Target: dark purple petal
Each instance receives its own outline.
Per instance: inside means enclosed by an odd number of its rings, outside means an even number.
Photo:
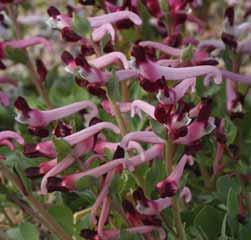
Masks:
[[[158,183],[156,187],[156,188],[160,195],[160,197],[164,198],[165,197],[172,197],[177,193],[178,189],[178,187],[175,181],[163,181],[159,183]]]
[[[31,109],[26,101],[23,97],[19,96],[16,100],[14,104],[14,105],[18,110],[22,112],[24,116],[28,117],[28,113],[32,110]]]
[[[40,81],[43,82],[45,81],[47,74],[47,69],[44,64],[42,60],[40,59],[36,59],[36,67],[38,74],[40,78]]]
[[[51,17],[56,18],[59,14],[60,16],[60,11],[55,7],[54,6],[50,6],[47,11],[48,15]]]
[[[67,51],[64,51],[61,56],[61,58],[65,65],[67,65],[74,61],[74,59],[72,55]]]
[[[69,192],[69,189],[67,187],[63,186],[62,185],[62,179],[58,177],[49,177],[47,181],[47,188],[48,192],[60,191],[61,192]]]
[[[48,137],[50,133],[48,129],[42,128],[29,127],[28,129],[29,133],[35,136],[37,136],[43,138]]]
[[[72,134],[73,132],[72,126],[70,126],[70,125],[63,122],[64,121],[59,121],[56,127],[53,132],[56,137],[64,137]]]
[[[38,167],[28,167],[30,168],[26,168],[25,171],[25,175],[29,178],[34,179],[32,178],[37,178],[42,176],[44,175],[40,172],[40,168]]]
[[[230,47],[234,49],[236,49],[238,44],[237,43],[237,42],[234,36],[230,34],[223,32],[221,37],[223,42]]]
[[[76,42],[82,39],[82,37],[75,33],[72,29],[68,27],[64,27],[62,30],[62,37],[65,41],[70,42]]]
[[[230,24],[230,26],[233,26],[234,24],[234,14],[235,16],[234,8],[235,7],[231,6],[226,9],[224,17],[227,18],[228,18],[228,20]]]

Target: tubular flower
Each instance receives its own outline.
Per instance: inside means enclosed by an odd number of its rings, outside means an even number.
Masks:
[[[90,25],[93,30],[92,35],[92,39],[96,42],[100,41],[104,37],[106,33],[109,33],[113,42],[115,39],[115,32],[112,26],[114,24],[124,20],[130,20],[133,24],[137,25],[141,25],[142,21],[138,15],[130,11],[124,10],[126,11],[119,11],[99,16],[86,18]],[[64,14],[61,14],[59,10],[52,6],[47,11],[50,17],[48,20],[48,24],[53,28],[60,29],[62,30],[63,37],[66,36],[65,41],[78,41],[83,38],[77,36],[71,29],[72,25],[72,18]],[[70,37],[66,37],[69,36],[75,36],[74,38]]]
[[[16,118],[17,121],[24,124],[27,124],[32,127],[44,127],[46,126],[53,121],[61,119],[65,117],[67,117],[84,109],[90,109],[89,113],[85,115],[88,122],[89,121],[94,117],[96,117],[98,113],[97,107],[92,102],[88,101],[82,101],[71,104],[58,108],[50,110],[44,111],[42,111],[35,109],[30,108],[26,101],[23,97],[18,97],[16,101],[15,102],[15,106],[19,111],[19,113]]]
[[[19,40],[12,40],[8,41],[0,42],[0,58],[3,58],[4,56],[4,50],[9,47],[12,48],[17,49],[21,49],[29,47],[36,45],[41,44],[49,51],[51,52],[52,50],[52,46],[50,42],[44,38],[42,37],[28,37],[30,38]]]
[[[194,78],[189,78],[191,79],[186,79],[181,82],[174,87],[175,88],[170,89],[167,87],[162,88],[164,89],[159,90],[157,97],[159,101],[160,102],[166,104],[173,104],[183,98],[186,93],[190,91],[189,90],[192,92],[196,91],[195,90],[196,79]]]
[[[40,163],[38,167],[30,167],[25,169],[25,172],[26,176],[32,179],[33,178],[41,177],[43,176],[49,171],[57,164],[57,160],[55,159],[51,160],[47,162],[44,162]]]
[[[222,75],[220,71],[220,70],[213,66],[208,65],[208,66],[185,67],[183,68],[175,68],[163,66],[149,60],[143,48],[139,46],[135,46],[133,50],[133,55],[136,59],[136,63],[138,66],[139,73],[142,78],[146,79],[151,82],[154,82],[164,77],[165,79],[176,80],[181,80],[189,78],[192,78],[203,75],[208,75],[212,76],[212,74],[215,78],[215,82],[216,84],[220,84],[222,80]]]
[[[84,56],[80,54],[74,59],[72,55],[68,51],[64,51],[61,57],[66,66],[65,69],[68,72],[74,74],[78,73],[81,77],[86,80],[90,83],[98,83],[102,84],[107,83],[108,79],[112,77],[112,73],[103,71],[99,68],[103,68],[119,60],[122,63],[125,70],[119,70],[115,72],[116,78],[121,81],[137,76],[137,72],[128,69],[128,63],[126,58],[123,53],[117,52],[112,52],[105,55],[96,59],[87,62]]]
[[[12,143],[11,144],[11,140],[14,140],[21,145],[24,145],[24,139],[17,133],[13,131],[9,130],[4,130],[6,131],[1,131],[0,134],[0,145],[7,145],[12,151],[14,148],[14,147]]]
[[[184,168],[188,162],[189,165],[193,165],[193,160],[192,156],[184,154],[180,160],[176,167],[167,178],[163,180],[156,185],[156,188],[160,194],[160,195],[162,198],[166,197],[170,197],[174,196],[177,192],[180,179],[182,177],[184,169]]]
[[[141,214],[148,215],[158,215],[164,209],[171,206],[172,205],[172,201],[170,197],[162,198],[155,200],[150,200],[146,198],[142,189],[140,188],[139,188],[135,190],[133,194],[133,197],[137,204],[136,206],[136,210]]]
[[[87,176],[99,177],[107,173],[112,172],[111,170],[115,169],[122,166],[125,168],[129,168],[129,167],[133,169],[140,165],[148,162],[155,158],[160,157],[163,153],[163,144],[156,144],[144,152],[145,157],[143,162],[140,154],[132,157],[128,159],[122,158],[116,159],[97,167],[92,169],[89,169],[83,172],[76,173],[66,176],[62,178],[57,178],[57,182],[56,186],[60,186],[59,187],[63,186],[67,191],[72,190],[75,188],[75,183],[81,178]],[[58,188],[53,188],[56,189]]]
[[[1,131],[0,134],[0,147],[5,146],[9,148],[9,150],[13,151],[15,148],[14,143],[13,145],[12,140],[15,140],[18,144],[23,145],[24,145],[24,140],[19,134],[15,132],[10,130],[5,130],[7,131]],[[5,158],[1,153],[0,156],[0,160],[5,159]]]

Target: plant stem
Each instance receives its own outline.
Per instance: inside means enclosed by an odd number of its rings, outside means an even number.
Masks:
[[[180,212],[179,202],[177,198],[173,197],[172,200],[172,211],[176,229],[177,235],[176,239],[179,240],[186,240],[186,236],[182,221],[181,219]],[[170,174],[172,170],[173,161],[173,157],[175,152],[175,146],[170,138],[168,138],[166,144],[166,162],[167,170],[168,174]]]
[[[34,210],[34,211],[38,213],[40,217],[40,219],[50,232],[56,235],[59,239],[64,240],[72,240],[71,236],[68,235],[58,223],[56,223],[53,217],[47,212],[46,207],[41,204],[32,194],[28,192],[21,180],[20,178],[19,178],[10,171],[4,164],[0,162],[0,169],[3,175],[7,179],[20,191],[30,204]]]
[[[115,117],[120,129],[122,137],[123,136],[125,136],[127,132],[127,130],[125,122],[119,109],[119,108],[116,103],[113,102],[109,96],[108,97],[112,110],[113,114],[114,112]]]

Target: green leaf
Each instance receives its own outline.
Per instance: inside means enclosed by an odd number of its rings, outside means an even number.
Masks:
[[[121,230],[120,235],[120,236],[119,240],[142,240],[142,239],[138,234],[134,234],[130,233],[125,230]]]
[[[241,225],[241,227],[239,237],[238,239],[241,240],[249,240],[251,235],[251,219],[249,219],[248,223],[247,223],[243,225]]]
[[[151,119],[150,118],[150,123],[152,128],[154,132],[155,133],[160,137],[164,139],[166,139],[166,129],[163,124],[161,124],[155,120]]]
[[[237,135],[237,128],[233,122],[228,118],[225,118],[224,126],[225,132],[227,138],[227,142],[228,144],[232,144],[234,141]]]
[[[155,185],[161,180],[165,178],[166,174],[166,170],[164,162],[160,160],[156,160],[158,161],[154,161],[151,167],[148,171],[145,176],[145,185],[148,186],[144,189],[146,189],[146,195],[150,197],[155,188]]]
[[[68,234],[72,235],[73,233],[74,228],[73,219],[73,214],[71,210],[67,206],[63,205],[55,205],[49,209],[49,212],[55,219],[64,229]]]
[[[33,240],[39,240],[39,234],[38,230],[36,226],[28,222],[27,222],[20,224],[18,227],[12,228],[8,230],[7,231],[7,236],[12,240],[28,240],[26,239]]]
[[[115,70],[112,70],[112,77],[108,79],[107,86],[108,95],[110,99],[114,102],[115,102],[119,101],[121,96],[120,95],[120,86],[115,74]]]
[[[239,191],[239,183],[237,179],[236,178],[232,178],[228,176],[222,176],[217,179],[216,186],[217,195],[220,199],[226,203],[228,194],[230,189],[232,189],[237,192]]]
[[[18,49],[9,47],[8,46],[5,50],[6,57],[16,63],[21,63],[26,64],[28,60],[28,58],[24,50],[22,49]]]
[[[194,50],[193,46],[189,44],[189,45],[182,50],[181,58],[182,62],[187,62],[191,60],[194,54]]]
[[[223,216],[224,216],[222,212],[211,206],[206,206],[202,208],[197,215],[194,220],[194,224],[197,228],[202,230],[206,235],[208,239],[212,240],[216,240],[221,231],[221,226],[223,218]]]
[[[78,15],[80,14],[74,14],[73,17],[73,28],[74,32],[75,32],[81,36],[86,36],[90,35],[91,29],[91,27],[89,21],[83,16]]]
[[[231,227],[231,231],[233,236],[237,233],[238,229],[238,220],[237,218],[239,210],[238,193],[239,192],[235,191],[231,188],[230,189],[227,196],[227,215],[229,224]]]
[[[53,142],[56,149],[57,155],[57,160],[60,161],[64,159],[67,155],[71,153],[72,149],[69,143],[62,139],[54,138],[53,137]]]
[[[76,185],[75,183],[77,189],[80,190],[91,188],[92,188],[98,185],[98,181],[97,178],[96,178],[92,176],[87,176],[80,178],[76,183]]]

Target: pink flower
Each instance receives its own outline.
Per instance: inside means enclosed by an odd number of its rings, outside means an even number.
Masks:
[[[14,48],[20,49],[30,47],[35,45],[42,44],[47,50],[51,52],[52,50],[52,46],[50,42],[44,38],[42,37],[34,36],[36,37],[30,37],[25,39],[19,40],[11,40],[3,42],[0,43],[0,47],[2,50],[2,51],[6,48],[10,47],[16,49]]]
[[[24,124],[27,124],[32,127],[44,127],[56,120],[58,120],[67,117],[84,109],[90,109],[90,113],[86,114],[86,118],[88,121],[94,117],[97,116],[98,112],[97,108],[92,102],[88,101],[87,100],[74,103],[58,108],[50,110],[44,111],[42,111],[35,109],[30,108],[25,99],[19,96],[15,102],[15,107],[20,111],[16,118],[17,121]]]
[[[139,46],[135,46],[133,50],[133,54],[136,59],[136,64],[137,62],[139,72],[142,78],[146,79],[151,82],[154,82],[159,80],[162,78],[173,80],[181,80],[189,78],[193,78],[199,76],[205,75],[209,75],[209,74],[214,76],[216,84],[220,84],[222,80],[222,75],[220,71],[220,70],[213,66],[208,65],[208,66],[185,67],[183,68],[174,68],[170,67],[162,66],[148,59],[148,58],[143,48]]]
[[[163,180],[156,185],[156,188],[159,192],[161,197],[171,197],[175,195],[177,193],[178,189],[179,182],[183,174],[184,168],[188,162],[189,165],[193,165],[193,161],[192,156],[184,154],[180,160],[176,167],[167,178]]]

